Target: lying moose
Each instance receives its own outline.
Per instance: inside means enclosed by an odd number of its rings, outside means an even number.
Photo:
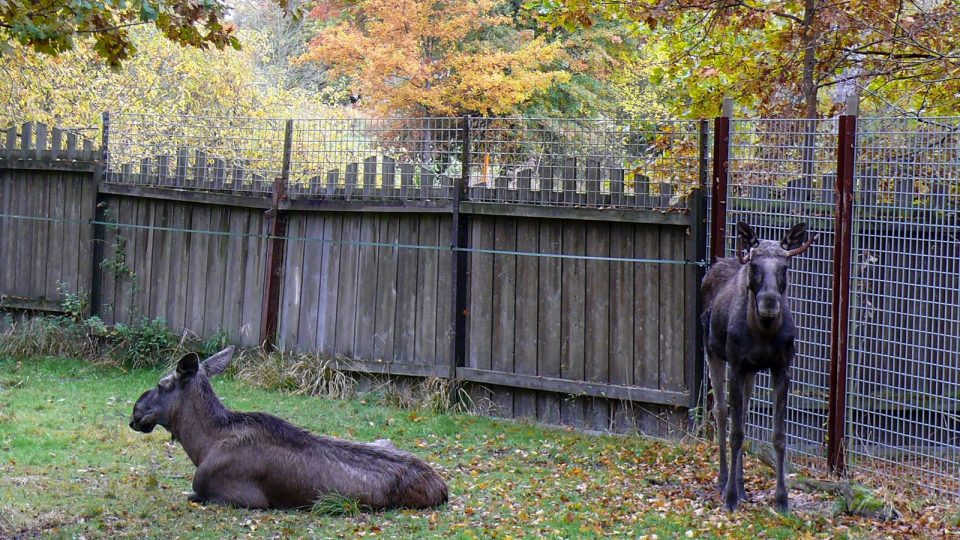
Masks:
[[[806,223],[799,223],[790,229],[781,241],[761,240],[747,223],[738,222],[738,247],[736,257],[718,260],[705,275],[701,287],[705,309],[702,318],[710,377],[713,387],[717,434],[720,451],[719,488],[723,492],[725,508],[735,511],[739,501],[746,498],[743,482],[742,448],[744,437],[744,419],[758,371],[769,369],[773,385],[773,444],[776,454],[776,476],[775,505],[780,512],[788,510],[788,497],[784,478],[786,401],[790,383],[789,373],[795,350],[794,345],[796,330],[788,303],[787,274],[790,258],[805,252],[816,239],[817,235],[808,236]],[[729,410],[732,422],[730,434],[730,464],[728,470],[726,454],[727,408],[724,385],[726,380],[729,390]]]
[[[399,450],[387,441],[365,444],[312,434],[272,415],[231,411],[224,406],[213,390],[208,378],[223,372],[235,351],[232,345],[201,363],[194,352],[179,359],[175,372],[162,378],[156,387],[143,393],[134,406],[130,428],[147,434],[157,425],[163,426],[179,441],[196,468],[190,501],[259,509],[310,507],[319,496],[336,494],[351,498],[375,510],[396,507],[427,508],[447,502],[447,485],[430,466],[410,453]]]

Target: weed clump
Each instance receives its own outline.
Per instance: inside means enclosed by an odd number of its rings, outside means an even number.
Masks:
[[[112,326],[106,324],[97,316],[89,316],[89,298],[83,291],[75,292],[66,291],[61,284],[61,290],[63,314],[39,316],[15,321],[10,315],[6,316],[0,332],[0,355],[19,357],[43,356],[74,357],[130,368],[138,368],[162,365],[190,345],[171,331],[162,318],[151,319],[145,318],[130,324],[118,323]]]

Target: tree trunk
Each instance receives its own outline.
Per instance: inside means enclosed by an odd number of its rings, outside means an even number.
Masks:
[[[817,35],[814,29],[814,22],[817,0],[805,0],[804,7],[804,15],[801,30],[801,45],[803,54],[802,75],[802,85],[801,90],[804,103],[804,117],[809,120],[804,123],[804,132],[802,154],[802,165],[803,185],[812,186],[815,172],[816,144],[816,120],[818,116],[818,89],[814,78],[817,61],[816,53],[817,41]]]

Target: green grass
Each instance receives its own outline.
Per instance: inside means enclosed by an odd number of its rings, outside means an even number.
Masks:
[[[54,537],[216,538],[233,537],[328,537],[465,538],[639,536],[717,538],[734,538],[870,537],[874,522],[801,510],[787,517],[768,511],[770,493],[758,495],[737,514],[725,514],[712,490],[716,458],[709,444],[684,445],[638,437],[595,436],[522,423],[392,408],[358,398],[338,401],[274,393],[228,378],[214,382],[226,405],[237,410],[259,410],[278,414],[317,433],[366,441],[385,437],[436,465],[448,482],[452,499],[447,506],[428,511],[363,512],[353,501],[324,500],[311,511],[267,512],[190,504],[187,499],[194,467],[162,428],[147,436],[133,431],[127,425],[132,405],[142,391],[154,385],[162,372],[156,369],[129,371],[64,359],[4,359],[0,361],[0,538],[20,535]],[[749,462],[748,489],[771,489],[769,470]]]

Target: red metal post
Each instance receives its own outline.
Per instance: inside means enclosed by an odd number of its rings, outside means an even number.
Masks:
[[[729,164],[730,118],[732,111],[732,102],[725,99],[722,115],[714,119],[714,143],[711,188],[711,263],[722,257],[724,252],[726,223],[726,207]]]
[[[287,220],[285,213],[279,209],[280,203],[287,198],[286,188],[289,177],[292,146],[293,120],[288,120],[286,124],[283,162],[280,176],[276,178],[273,185],[271,209],[266,212],[268,238],[266,242],[265,278],[262,307],[260,342],[267,349],[275,347],[279,321],[279,311],[286,244]]]
[[[829,471],[840,476],[845,470],[845,442],[847,366],[851,262],[852,256],[852,219],[854,190],[854,162],[856,142],[856,117],[853,113],[839,117],[838,158],[836,182],[836,214],[834,252],[834,268],[831,340],[831,356],[829,380],[829,406],[827,436],[827,459]]]

